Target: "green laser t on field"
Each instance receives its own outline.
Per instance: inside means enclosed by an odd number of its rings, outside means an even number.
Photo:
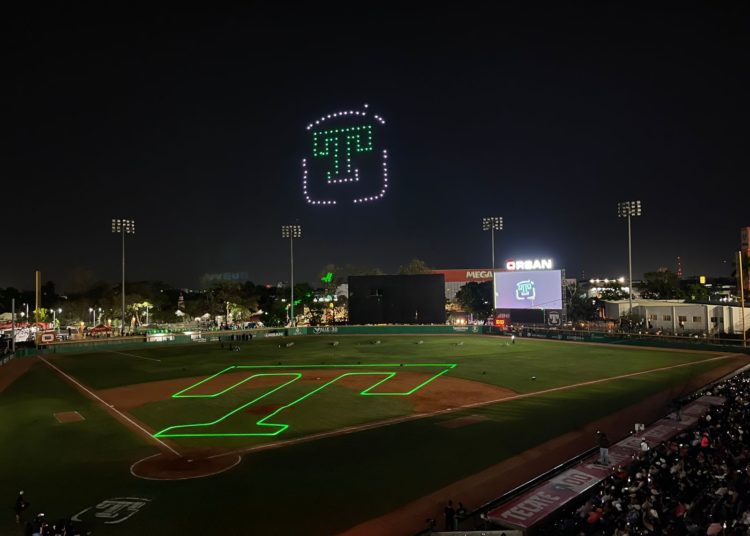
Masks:
[[[213,398],[228,392],[245,383],[259,377],[291,377],[291,379],[240,406],[214,421],[203,423],[177,425],[166,428],[154,434],[155,437],[262,436],[275,436],[286,430],[290,426],[286,424],[266,422],[277,414],[303,401],[309,397],[324,390],[331,385],[346,377],[359,376],[382,376],[384,377],[358,394],[365,396],[408,396],[457,366],[454,364],[401,364],[400,367],[437,367],[443,369],[408,391],[396,392],[373,391],[378,387],[397,375],[397,372],[348,372],[342,374],[283,406],[255,422],[256,426],[275,427],[275,431],[260,433],[242,433],[176,432],[172,430],[213,426],[220,422],[271,394],[284,388],[302,378],[302,374],[293,372],[278,372],[254,374],[220,391],[206,394],[185,394],[227,372],[234,370],[258,369],[267,370],[314,368],[318,369],[326,367],[338,369],[355,367],[376,368],[397,366],[390,364],[351,365],[277,365],[235,366],[229,367],[172,395],[172,398]]]

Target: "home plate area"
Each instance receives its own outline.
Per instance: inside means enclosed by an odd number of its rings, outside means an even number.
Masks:
[[[80,414],[76,411],[68,411],[66,412],[62,412],[54,413],[54,417],[56,418],[58,422],[63,424],[68,423],[82,421],[86,419]]]

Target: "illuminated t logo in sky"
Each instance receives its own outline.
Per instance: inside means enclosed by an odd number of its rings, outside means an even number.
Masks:
[[[363,111],[350,110],[329,114],[307,125],[306,130],[312,135],[308,142],[311,152],[310,157],[303,158],[303,192],[307,202],[314,205],[335,205],[339,202],[349,201],[355,204],[378,200],[384,196],[388,187],[387,151],[383,143],[383,127],[385,123],[382,117],[369,113],[366,104]]]
[[[359,181],[359,174],[358,169],[352,167],[352,155],[358,153],[369,152],[373,150],[372,125],[366,125],[313,132],[313,156],[319,158],[328,158],[331,167],[326,171],[326,177],[329,183]],[[343,166],[345,175],[341,176]],[[344,144],[343,150],[339,149]]]

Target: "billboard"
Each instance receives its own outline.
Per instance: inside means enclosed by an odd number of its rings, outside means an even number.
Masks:
[[[442,274],[445,278],[445,283],[461,282],[459,283],[472,282],[481,282],[492,281],[493,271],[488,268],[483,269],[458,269],[436,270],[432,270],[432,274]]]
[[[495,277],[495,309],[562,309],[562,275],[560,270],[543,270],[533,271],[526,270],[520,271],[496,272]]]
[[[348,296],[349,322],[353,324],[444,324],[446,320],[444,289],[444,278],[442,274],[421,274],[415,275],[349,276],[348,281],[349,298]]]

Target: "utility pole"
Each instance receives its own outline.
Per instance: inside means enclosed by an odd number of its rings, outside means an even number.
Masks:
[[[742,251],[738,251],[738,286],[740,290],[740,303],[741,307],[742,327],[742,335],[743,347],[746,347],[746,331],[744,306],[744,279],[743,274]]]

